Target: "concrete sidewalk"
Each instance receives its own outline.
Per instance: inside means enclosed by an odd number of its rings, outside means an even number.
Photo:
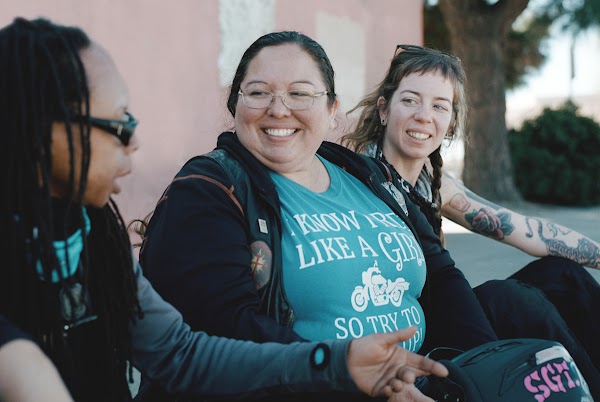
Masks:
[[[472,286],[476,286],[490,279],[503,279],[509,276],[536,258],[525,253],[515,248],[470,232],[450,221],[444,219],[443,228],[446,235],[447,247],[456,263],[456,266],[462,270]],[[514,211],[530,216],[543,218],[562,225],[579,232],[600,243],[600,206],[592,207],[562,207],[528,203],[504,204],[504,206]],[[600,283],[600,269],[587,269],[592,274]]]

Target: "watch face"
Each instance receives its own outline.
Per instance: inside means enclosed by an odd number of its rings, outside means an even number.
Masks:
[[[330,351],[329,346],[323,343],[319,343],[312,351],[310,357],[310,361],[311,367],[317,370],[323,370],[328,366],[330,358]]]

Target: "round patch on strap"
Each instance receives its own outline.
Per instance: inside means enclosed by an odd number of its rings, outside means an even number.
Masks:
[[[272,267],[272,252],[268,245],[263,241],[255,241],[250,246],[252,256],[251,259],[250,264],[256,289],[260,289],[266,285],[270,278]]]
[[[319,343],[312,351],[310,357],[310,363],[312,368],[318,370],[324,370],[329,364],[331,353],[330,349],[327,344]]]

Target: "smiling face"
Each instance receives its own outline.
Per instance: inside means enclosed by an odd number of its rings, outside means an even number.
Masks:
[[[380,117],[386,119],[387,123],[383,143],[383,152],[387,160],[395,166],[411,166],[420,171],[428,156],[440,146],[452,120],[454,89],[452,83],[441,74],[437,72],[424,73],[416,72],[404,77],[390,100],[379,98],[380,112]]]
[[[298,111],[289,109],[284,104],[280,96],[275,97],[271,105],[264,109],[252,109],[247,107],[239,96],[235,112],[235,129],[241,143],[262,163],[270,169],[282,174],[309,171],[316,158],[315,153],[332,127],[338,104],[337,99],[332,106],[328,105],[327,96],[316,97],[310,109]],[[297,45],[292,44],[265,47],[252,59],[240,87],[243,93],[248,93],[254,90],[268,91],[276,95],[292,90],[309,91],[315,93],[327,90],[322,75],[314,59]]]
[[[111,194],[121,192],[116,180],[128,174],[131,170],[131,155],[139,148],[136,134],[131,138],[128,146],[124,146],[117,137],[93,126],[90,133],[90,144],[91,152],[87,184],[84,194],[83,203],[90,206],[101,207],[107,203]],[[81,51],[81,57],[88,81],[90,96],[90,115],[98,118],[124,120],[128,105],[128,93],[124,81],[106,51],[93,44]],[[70,155],[67,135],[64,123],[54,123],[52,129],[52,167],[51,190],[52,196],[60,198],[67,196],[69,187]],[[73,124],[73,141],[75,160],[75,183],[79,184],[80,178],[82,146],[77,126]]]

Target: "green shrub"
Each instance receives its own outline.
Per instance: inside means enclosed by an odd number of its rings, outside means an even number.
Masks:
[[[557,110],[546,109],[536,118],[525,122],[520,130],[509,130],[509,139],[516,185],[525,199],[534,202],[563,205],[600,205],[600,125],[592,119],[578,115],[576,106],[570,101]]]

